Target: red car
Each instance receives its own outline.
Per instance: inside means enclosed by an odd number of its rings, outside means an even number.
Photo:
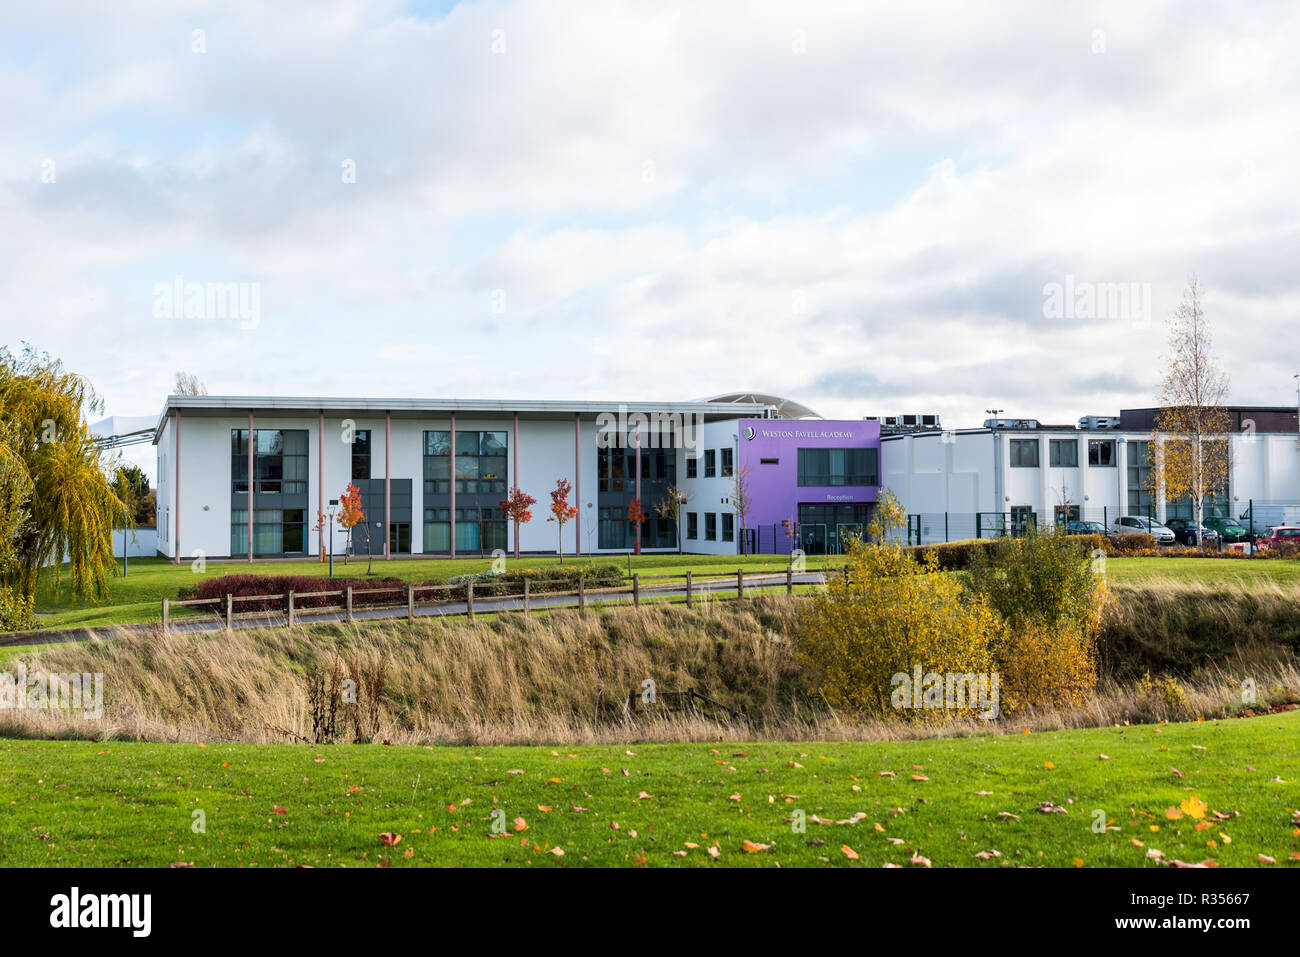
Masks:
[[[1300,545],[1300,526],[1290,525],[1282,525],[1269,528],[1269,534],[1261,537],[1256,541],[1256,548],[1264,549],[1281,544]]]

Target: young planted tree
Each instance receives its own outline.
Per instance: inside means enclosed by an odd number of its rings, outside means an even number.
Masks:
[[[683,551],[680,520],[683,507],[690,501],[690,490],[680,489],[670,484],[666,491],[666,497],[662,501],[655,505],[655,511],[661,517],[670,519],[674,525],[674,529],[678,544],[679,554]]]
[[[519,558],[519,540],[520,526],[531,521],[532,515],[531,507],[536,503],[536,499],[515,486],[510,490],[509,497],[499,503],[499,507],[506,516],[514,525],[514,557]]]
[[[1148,487],[1154,500],[1163,492],[1165,501],[1187,498],[1192,505],[1197,547],[1202,549],[1201,528],[1206,497],[1227,490],[1231,468],[1231,445],[1227,438],[1233,423],[1227,407],[1228,381],[1212,354],[1211,329],[1203,311],[1198,280],[1192,277],[1183,298],[1168,322],[1170,356],[1166,359],[1166,372],[1158,401],[1160,408],[1155,420],[1153,440],[1149,447]]]
[[[640,531],[648,517],[642,506],[640,499],[633,499],[628,503],[627,519],[633,526],[635,532],[634,539],[634,554],[641,554],[641,538]]]
[[[369,545],[369,532],[362,504],[359,488],[353,484],[349,484],[339,500],[339,510],[336,517],[338,524],[347,534],[344,559],[345,565],[352,550],[352,529],[360,525],[366,533],[367,545]]]
[[[744,465],[734,471],[732,485],[731,504],[737,516],[740,529],[742,548],[742,554],[748,554],[748,545],[746,533],[747,517],[752,509],[752,498],[750,486],[751,471],[749,465]]]
[[[563,530],[566,523],[578,516],[579,512],[577,507],[568,503],[568,497],[571,491],[571,486],[567,479],[562,478],[557,480],[556,487],[550,494],[552,502],[550,507],[551,515],[547,517],[547,522],[556,522],[558,526],[558,553],[562,565],[563,559]]]

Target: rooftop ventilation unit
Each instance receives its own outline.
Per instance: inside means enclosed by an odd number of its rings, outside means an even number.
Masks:
[[[1086,430],[1101,429],[1118,428],[1120,424],[1120,420],[1118,416],[1109,416],[1089,415],[1079,418],[1078,428]]]

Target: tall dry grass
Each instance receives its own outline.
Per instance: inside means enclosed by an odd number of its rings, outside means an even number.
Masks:
[[[1179,589],[1116,589],[1118,612],[1101,644],[1113,664],[1091,702],[1078,709],[1016,715],[1014,721],[949,721],[927,725],[890,721],[846,722],[807,692],[792,649],[801,599],[765,595],[742,602],[702,601],[695,609],[667,605],[554,612],[528,618],[513,614],[477,621],[429,619],[238,631],[231,634],[189,635],[120,631],[109,639],[39,648],[20,659],[30,672],[102,672],[105,677],[105,715],[92,721],[75,714],[32,710],[0,712],[0,734],[186,741],[289,742],[313,736],[306,688],[309,671],[356,657],[387,662],[386,687],[376,739],[402,743],[494,744],[749,740],[881,740],[1080,727],[1241,713],[1243,678],[1254,679],[1262,709],[1272,702],[1300,701],[1300,671],[1292,649],[1300,600],[1292,593],[1195,587]],[[625,712],[626,697],[649,677],[661,692],[696,689],[745,714],[743,721],[715,720],[699,715],[634,718]],[[1182,698],[1164,688],[1141,686],[1128,674],[1131,664],[1155,653],[1169,659],[1207,659],[1181,678]],[[1192,649],[1198,640],[1219,655],[1217,662]],[[1289,629],[1271,631],[1269,622],[1289,622]],[[1223,635],[1240,635],[1240,647]]]

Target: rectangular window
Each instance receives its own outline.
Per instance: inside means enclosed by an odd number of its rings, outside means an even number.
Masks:
[[[878,484],[878,448],[802,448],[797,450],[798,462],[798,485],[807,487],[872,486]]]
[[[351,477],[355,480],[368,480],[371,476],[370,472],[371,450],[371,430],[360,430],[355,432],[351,449]]]
[[[686,477],[692,479],[697,478],[698,464],[698,458],[688,451],[686,458]]]
[[[722,540],[728,542],[734,541],[734,515],[730,513],[723,513],[722,518]]]
[[[724,447],[721,451],[721,476],[728,477],[733,475],[733,449]]]
[[[1117,465],[1115,450],[1116,444],[1114,440],[1088,440],[1088,461],[1090,467],[1113,467]]]
[[[1036,517],[1030,505],[1011,506],[1010,512],[1011,526],[1011,535],[1016,536],[1024,536],[1030,527],[1036,524]]]
[[[687,516],[686,539],[694,540],[698,538],[698,514],[694,512],[688,512]]]
[[[508,434],[504,431],[486,431],[482,432],[457,430],[455,437],[456,451],[454,471],[450,453],[451,436],[449,431],[424,431],[423,472],[425,495],[449,495],[453,478],[456,483],[456,494],[484,494],[505,496],[508,484],[507,463]]]
[[[1035,439],[1010,439],[1010,467],[1018,467],[1035,468],[1039,467],[1039,442]]]
[[[705,540],[714,541],[717,537],[717,515],[714,513],[705,513]]]
[[[307,491],[307,473],[308,445],[307,430],[253,430],[253,472],[255,493],[262,494],[304,495]],[[246,494],[248,490],[248,429],[231,429],[231,486],[233,494]]]
[[[1059,440],[1054,439],[1049,442],[1050,467],[1078,467],[1078,443],[1077,439]]]
[[[704,477],[711,478],[716,476],[716,450],[706,450],[704,453]]]
[[[1054,517],[1056,526],[1063,526],[1070,522],[1077,522],[1080,518],[1080,511],[1079,506],[1075,505],[1065,506],[1058,505],[1054,507]]]

